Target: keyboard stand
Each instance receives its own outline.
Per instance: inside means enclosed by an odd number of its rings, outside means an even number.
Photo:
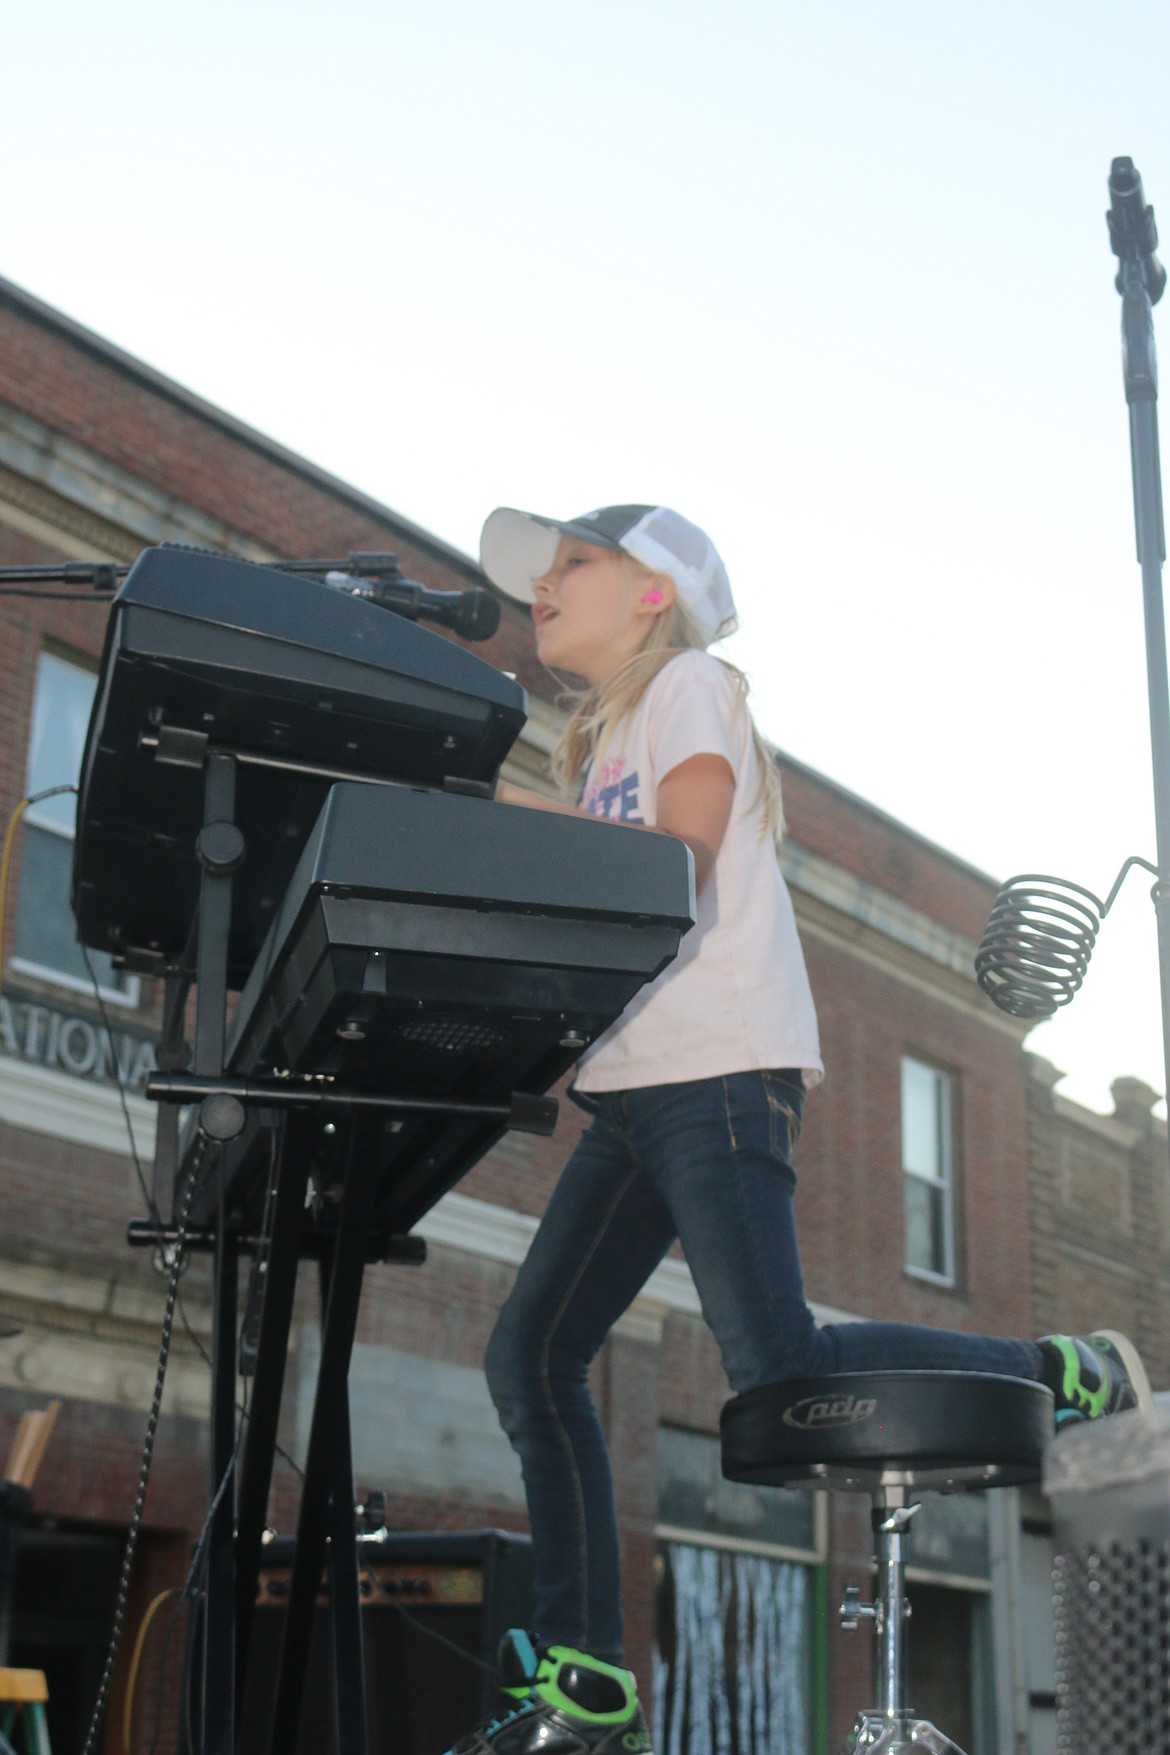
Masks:
[[[197,1729],[197,1755],[233,1755],[248,1669],[265,1525],[300,1260],[307,1255],[320,1263],[322,1339],[270,1737],[271,1755],[290,1755],[297,1745],[316,1602],[327,1556],[337,1755],[368,1755],[348,1383],[365,1266],[370,1259],[421,1262],[426,1252],[421,1238],[372,1236],[380,1140],[388,1111],[448,1115],[454,1123],[483,1118],[535,1133],[551,1134],[558,1114],[555,1099],[515,1092],[506,1102],[424,1097],[228,1076],[224,1069],[232,874],[245,855],[244,840],[234,821],[235,761],[229,754],[207,755],[203,828],[197,842],[202,869],[197,919],[194,1072],[171,1071],[183,1060],[174,1040],[165,1040],[146,1094],[160,1103],[164,1163],[177,1161],[173,1106],[198,1102],[204,1136],[224,1142],[240,1132],[249,1106],[276,1111],[270,1233],[250,1235],[227,1221],[222,1152],[215,1170],[214,1223],[199,1229],[134,1220],[128,1233],[131,1244],[214,1250],[212,1372],[209,1442],[209,1520],[200,1661],[184,1681]],[[319,1135],[321,1108],[334,1112],[346,1131],[346,1165],[335,1231],[305,1226],[312,1142]],[[263,1260],[263,1280],[251,1407],[245,1433],[238,1432],[236,1402],[239,1263],[242,1252]],[[181,1031],[182,1006],[172,988],[167,1009],[174,1031]],[[199,1178],[198,1156],[189,1177]]]

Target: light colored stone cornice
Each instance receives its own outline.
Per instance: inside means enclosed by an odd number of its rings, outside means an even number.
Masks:
[[[1113,1116],[1104,1115],[1083,1106],[1056,1092],[1053,1097],[1054,1113],[1061,1119],[1125,1152],[1131,1151],[1145,1135],[1141,1130]]]
[[[94,546],[105,548],[105,558],[130,560],[141,546],[171,541],[231,552],[253,560],[273,559],[271,550],[174,495],[160,491],[133,474],[24,413],[0,403],[0,499],[45,527],[45,534],[58,544],[58,534],[71,534],[86,544],[86,558],[93,558]]]
[[[947,960],[937,960],[859,914],[850,913],[793,883],[792,890],[795,913],[802,937],[814,938],[899,980],[902,984],[1019,1044],[1031,1026],[997,1011],[971,977],[958,973]]]
[[[43,1134],[118,1155],[131,1156],[128,1132],[119,1093],[115,1086],[72,1076],[12,1056],[0,1056],[0,1121],[39,1134]],[[126,1104],[133,1125],[136,1150],[144,1167],[153,1161],[157,1106],[143,1098],[127,1094]]]
[[[0,1386],[147,1411],[155,1381],[165,1290],[163,1281],[138,1274],[94,1273],[88,1263],[72,1261],[49,1265],[0,1258],[0,1302],[6,1315],[21,1323],[21,1332],[0,1342]],[[167,1413],[206,1417],[209,1395],[209,1371],[197,1348],[176,1322],[163,1407]],[[211,1311],[204,1291],[184,1301],[184,1312],[196,1335],[206,1344],[211,1328]]]
[[[780,849],[780,864],[791,889],[815,897],[848,918],[913,951],[921,957],[974,983],[974,960],[977,944],[827,859],[793,842],[784,842]]]

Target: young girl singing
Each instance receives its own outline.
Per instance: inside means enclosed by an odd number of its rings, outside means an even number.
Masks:
[[[595,815],[682,838],[693,854],[699,912],[677,958],[580,1061],[574,1094],[594,1118],[564,1169],[487,1348],[486,1375],[503,1425],[521,1459],[532,1530],[535,1574],[533,1630],[508,1634],[501,1656],[518,1708],[458,1745],[470,1755],[650,1749],[632,1674],[622,1667],[618,1542],[609,1459],[586,1379],[589,1363],[676,1238],[680,1239],[733,1391],[785,1379],[880,1370],[967,1370],[1042,1380],[1055,1392],[1058,1421],[1151,1405],[1148,1381],[1132,1344],[1111,1333],[1030,1341],[984,1337],[879,1321],[818,1327],[805,1301],[794,1223],[792,1158],[807,1093],[822,1077],[815,1011],[787,889],[775,853],[782,822],[777,766],[751,720],[743,675],[706,649],[737,624],[727,573],[707,535],[672,510],[627,504],[560,521],[500,508],[486,520],[480,554],[489,579],[532,608],[537,654],[546,666],[586,684],[553,764],[560,780],[580,793],[573,807],[501,782],[497,796],[507,803]]]

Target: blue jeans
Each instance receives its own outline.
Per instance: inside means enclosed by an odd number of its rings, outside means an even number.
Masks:
[[[677,1237],[682,1245],[733,1391],[740,1392],[771,1381],[873,1370],[954,1369],[1039,1378],[1042,1357],[1036,1344],[886,1322],[817,1326],[804,1297],[794,1218],[792,1156],[805,1096],[798,1071],[763,1071],[613,1093],[584,1100],[595,1116],[562,1173],[489,1343],[485,1362],[489,1386],[503,1426],[521,1460],[534,1546],[534,1632],[542,1639],[577,1646],[619,1663],[622,1637],[617,1527],[609,1458],[587,1380],[588,1364]]]

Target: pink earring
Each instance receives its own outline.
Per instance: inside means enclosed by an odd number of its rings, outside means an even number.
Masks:
[[[663,597],[663,592],[659,589],[655,589],[643,594],[641,601],[647,603],[657,603],[662,601]]]

